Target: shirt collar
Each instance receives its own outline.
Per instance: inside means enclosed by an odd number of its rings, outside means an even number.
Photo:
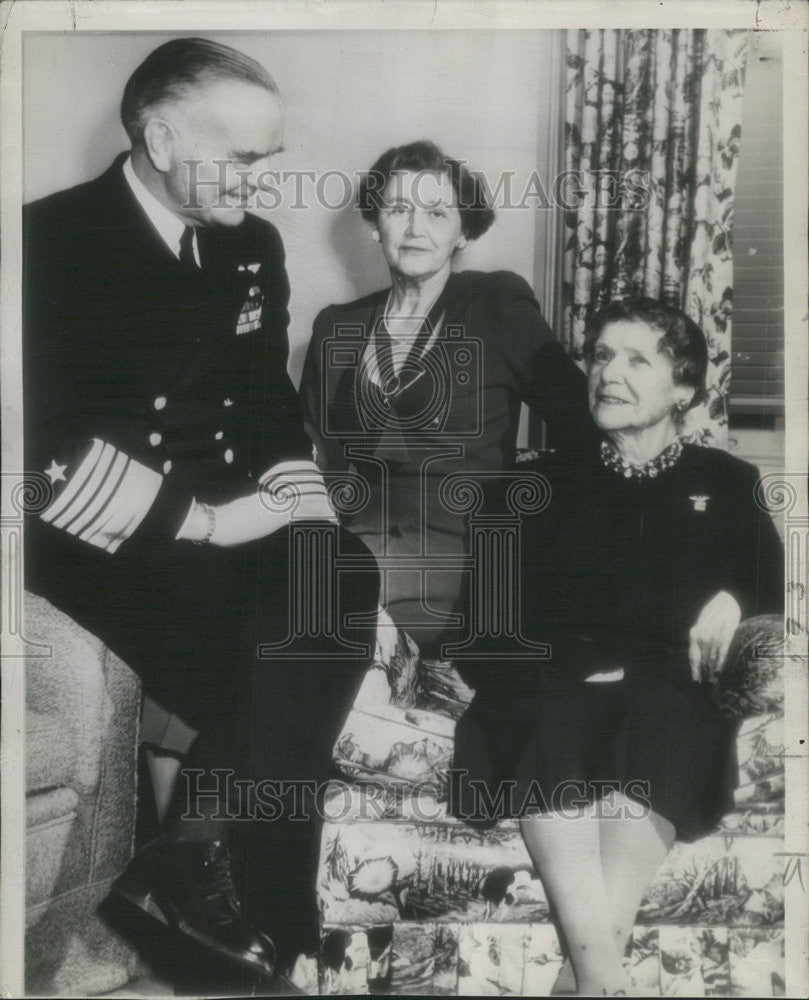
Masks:
[[[160,236],[174,256],[179,258],[179,243],[186,225],[155,197],[147,188],[136,174],[132,163],[131,156],[128,156],[123,165],[123,173],[136,199]],[[198,255],[197,244],[195,232],[194,248],[196,257]]]

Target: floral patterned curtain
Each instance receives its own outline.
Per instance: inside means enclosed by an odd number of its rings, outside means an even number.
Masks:
[[[740,135],[747,38],[745,31],[667,29],[634,31],[609,29],[567,32],[566,177],[574,182],[576,198],[566,194],[562,340],[574,359],[580,362],[584,328],[589,315],[609,302],[635,295],[651,295],[683,309],[704,330],[709,344],[708,403],[690,412],[686,433],[705,444],[726,445],[732,294],[732,227],[735,181]]]

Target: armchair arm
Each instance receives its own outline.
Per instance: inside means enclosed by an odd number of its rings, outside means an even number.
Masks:
[[[784,705],[783,667],[784,657],[784,627],[782,616],[769,614],[756,616],[741,622],[733,638],[724,670],[719,674],[715,689],[715,696],[718,706],[724,715],[741,719],[763,714],[782,714]]]
[[[131,702],[136,714],[139,694],[139,681],[105,645],[42,597],[25,593],[25,623],[27,638],[50,648],[50,655],[30,656],[26,661],[26,707],[31,711],[59,721],[74,764],[73,774],[79,791],[88,791],[97,787],[101,777],[102,756],[101,747],[116,708],[113,700]]]

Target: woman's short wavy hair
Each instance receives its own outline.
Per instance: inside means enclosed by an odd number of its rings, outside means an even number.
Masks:
[[[659,350],[666,353],[672,361],[674,383],[694,389],[694,397],[686,409],[690,409],[699,404],[706,398],[706,378],[708,363],[708,349],[705,335],[698,325],[680,310],[652,298],[640,297],[612,303],[594,315],[586,326],[583,353],[588,366],[592,361],[595,346],[602,332],[607,325],[618,322],[635,322],[644,323],[661,335]]]
[[[364,219],[370,223],[376,223],[383,200],[383,194],[392,174],[407,171],[419,172],[424,171],[446,174],[451,180],[461,218],[462,232],[467,239],[473,240],[484,234],[493,223],[495,216],[486,187],[482,179],[474,175],[459,161],[448,157],[432,141],[422,140],[388,149],[361,178],[359,186],[358,206]]]

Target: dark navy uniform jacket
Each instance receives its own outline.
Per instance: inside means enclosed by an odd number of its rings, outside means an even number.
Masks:
[[[25,208],[24,367],[27,467],[46,488],[25,529],[26,587],[44,596],[99,638],[139,674],[148,693],[199,731],[192,758],[199,768],[227,767],[248,780],[285,779],[325,780],[335,742],[373,650],[378,583],[375,564],[344,574],[331,596],[337,622],[361,620],[349,633],[350,657],[334,636],[291,633],[289,618],[295,592],[290,530],[282,529],[248,544],[226,547],[175,540],[193,499],[219,504],[254,491],[261,474],[283,459],[312,459],[297,396],[286,372],[288,287],[281,237],[271,225],[248,215],[240,226],[198,229],[201,270],[179,263],[150,222],[122,175],[123,156],[102,177]],[[283,904],[284,920],[275,941],[308,931],[311,840],[318,824],[289,823],[285,814],[275,823],[253,823],[242,866],[251,876],[244,895],[251,920],[264,926]],[[355,562],[368,552],[347,532],[340,546]],[[264,643],[290,653],[261,655]],[[305,888],[289,897],[288,885]],[[284,847],[267,847],[270,836]]]
[[[50,502],[36,515],[39,523],[112,555],[122,556],[173,541],[193,499],[221,503],[254,490],[257,477],[283,458],[311,458],[312,450],[304,432],[298,399],[286,371],[289,291],[281,239],[273,225],[249,215],[240,226],[197,229],[202,269],[190,269],[175,258],[145,215],[122,174],[123,155],[100,178],[26,206],[24,214],[24,363],[27,470],[40,474]]]
[[[227,548],[175,540],[193,500],[220,504],[255,491],[260,475],[282,459],[312,459],[297,396],[286,372],[289,292],[281,238],[273,226],[248,215],[239,226],[198,229],[201,269],[190,267],[175,258],[131,192],[119,159],[100,178],[26,206],[24,220],[24,363],[26,471],[38,478],[37,503],[28,516],[25,535],[26,587],[45,597],[104,642],[143,678],[147,692],[200,729],[215,726],[237,664],[253,664],[255,643],[238,648],[245,614],[262,623],[262,639],[284,635],[287,596],[286,533],[278,532],[263,541]]]

